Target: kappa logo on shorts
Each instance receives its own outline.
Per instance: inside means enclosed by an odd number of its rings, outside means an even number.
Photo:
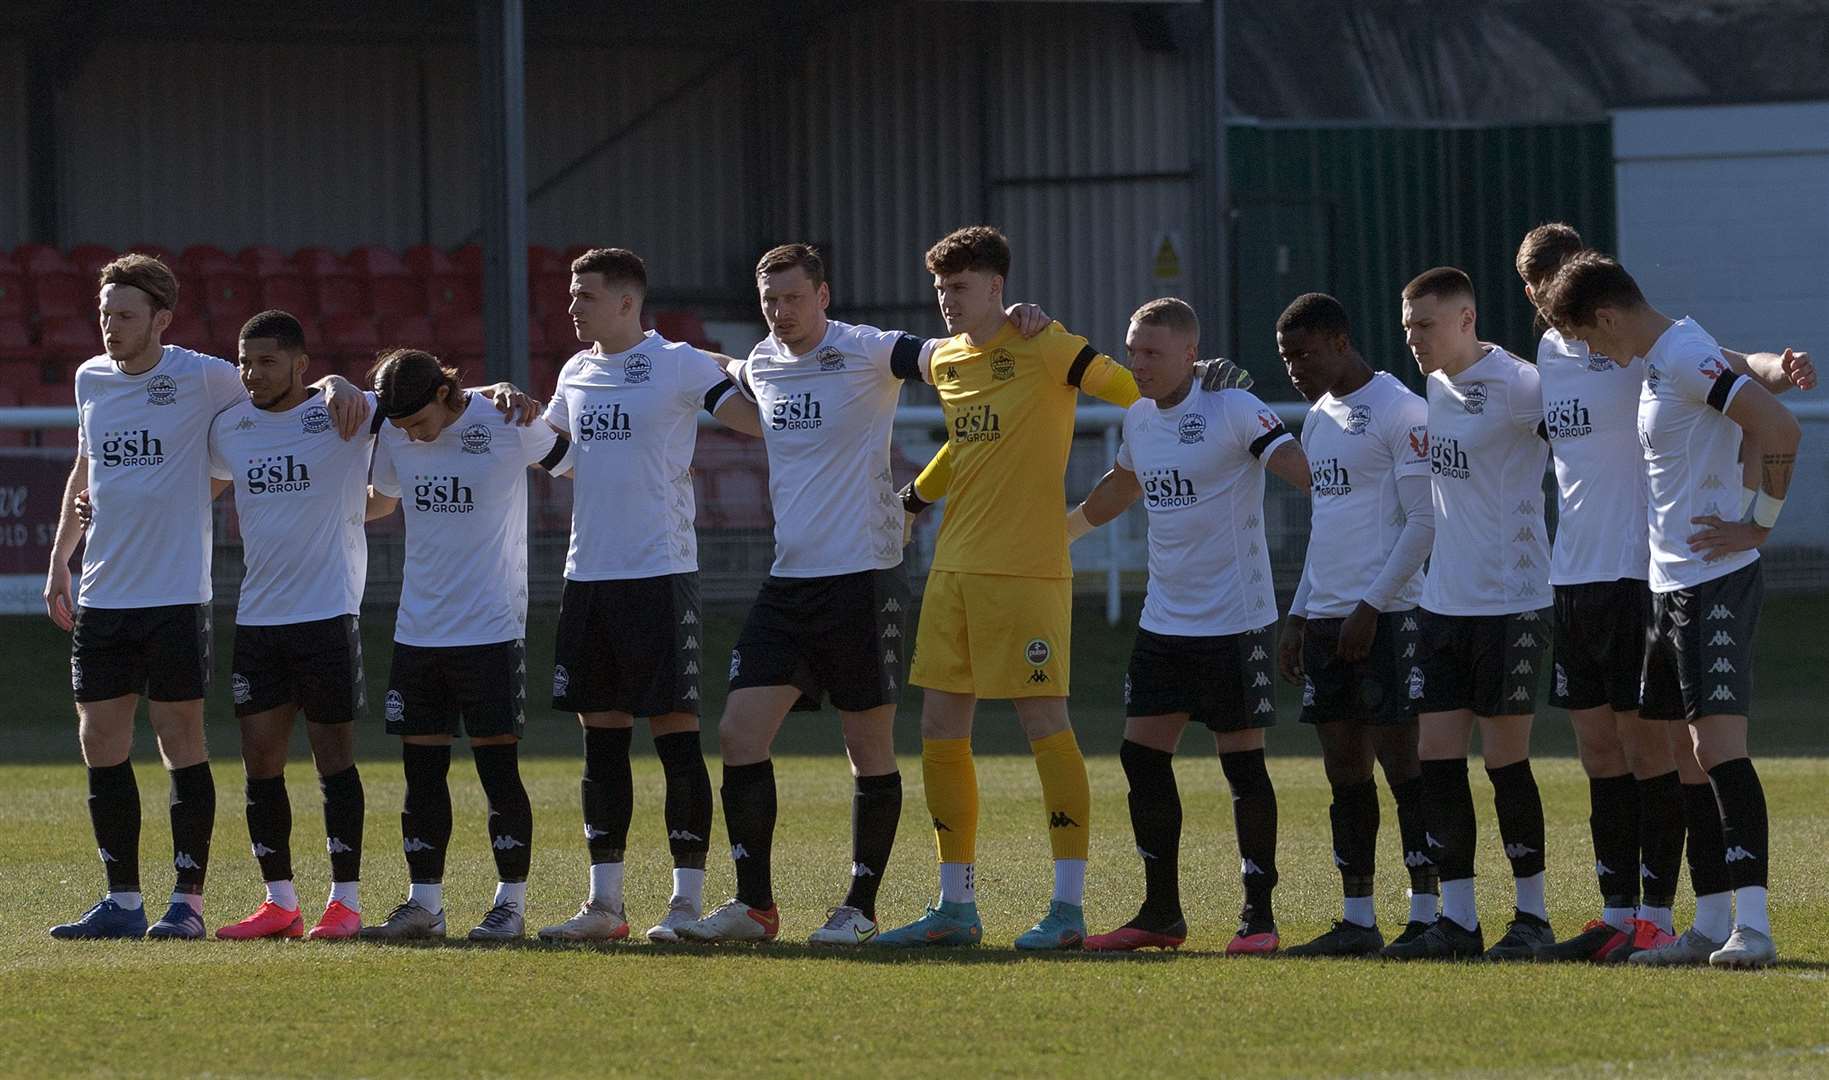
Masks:
[[[1410,641],[1404,648],[1401,655],[1405,659],[1412,659],[1415,657],[1417,648],[1416,643]]]
[[[699,621],[698,617],[693,610],[688,609],[684,614],[680,621],[680,625],[697,625]]]
[[[1533,666],[1528,659],[1521,659],[1517,665],[1513,668],[1511,674],[1521,676],[1527,676],[1533,674],[1534,670]]]
[[[1707,621],[1725,620],[1733,620],[1733,613],[1725,605],[1715,604],[1711,608],[1706,617]]]
[[[1241,859],[1241,876],[1263,875],[1264,871],[1261,868],[1253,859],[1247,858]]]
[[[733,649],[730,659],[728,678],[734,679],[739,675],[740,669],[740,653]]]
[[[882,662],[885,667],[896,667],[899,663],[899,654],[893,650],[886,650],[883,654]]]
[[[1132,700],[1132,684],[1130,676],[1127,674],[1124,679],[1123,686],[1123,703],[1129,705]]]
[[[902,608],[898,601],[893,597],[888,599],[882,608],[880,613],[887,614],[892,614],[901,612]]]
[[[232,674],[230,682],[233,699],[236,704],[248,704],[251,700],[251,682],[244,674],[237,672]]]
[[[1029,683],[1039,685],[1046,684],[1051,681],[1045,671],[1040,668],[1036,668],[1032,673],[1027,680]]]
[[[1708,643],[1712,646],[1733,646],[1737,643],[1726,630],[1717,630]]]
[[[161,374],[150,380],[146,385],[148,405],[167,406],[174,404],[177,396],[177,382],[169,376]]]
[[[1569,692],[1568,687],[1568,682],[1565,670],[1561,663],[1557,662],[1554,666],[1555,692],[1558,696],[1567,696]]]
[[[1538,648],[1538,643],[1534,635],[1528,632],[1524,632],[1514,641],[1512,647],[1517,648]]]
[[[403,698],[398,690],[389,690],[384,699],[384,711],[385,719],[389,722],[398,723],[404,720],[405,711]]]
[[[81,691],[84,687],[83,670],[80,662],[73,657],[71,661],[71,677],[72,687],[74,691]]]
[[[1424,677],[1419,666],[1412,666],[1407,683],[1408,693],[1411,700],[1420,700],[1424,693]]]
[[[1516,702],[1527,702],[1531,699],[1529,689],[1523,686],[1518,686],[1508,698],[1508,700]]]
[[[1707,669],[1709,673],[1736,673],[1736,668],[1725,656],[1717,658],[1714,664]]]
[[[700,669],[699,664],[695,661],[690,661],[685,665],[684,674],[690,676],[695,676],[700,674]]]
[[[569,674],[565,666],[561,664],[556,664],[552,676],[552,693],[554,697],[562,697],[566,692],[569,685]]]
[[[1256,675],[1251,685],[1254,688],[1259,688],[1270,685],[1270,679],[1266,673],[1259,671]]]
[[[855,878],[878,876],[865,863],[854,861],[852,865],[852,876]]]
[[[1418,630],[1418,623],[1414,616],[1406,615],[1402,620],[1400,626],[1400,630],[1406,632],[1414,632]]]
[[[700,648],[700,644],[695,635],[688,634],[682,644],[682,649],[686,651],[696,650]]]
[[[256,841],[252,846],[252,853],[256,858],[260,858],[274,854],[275,850],[264,844]]]
[[[1306,707],[1315,705],[1316,700],[1316,689],[1311,677],[1305,675],[1303,679],[1302,705]]]
[[[492,440],[492,433],[488,426],[478,423],[465,428],[460,435],[460,445],[463,453],[477,455],[489,453]]]
[[[1024,649],[1024,657],[1031,665],[1039,667],[1047,663],[1051,656],[1051,649],[1047,641],[1037,638],[1029,641]]]
[[[1641,880],[1648,879],[1654,881],[1660,880],[1656,874],[1647,866],[1641,862],[1639,869]]]
[[[1256,706],[1253,711],[1254,715],[1274,714],[1274,706],[1271,700],[1267,698],[1259,698]]]
[[[1729,688],[1725,685],[1717,685],[1709,696],[1708,700],[1715,701],[1733,701],[1737,700],[1735,696]]]

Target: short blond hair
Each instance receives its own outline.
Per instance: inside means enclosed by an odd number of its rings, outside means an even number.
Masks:
[[[1140,325],[1158,326],[1176,332],[1190,334],[1198,338],[1200,330],[1198,318],[1193,308],[1184,300],[1174,297],[1164,297],[1151,300],[1139,307],[1131,316],[1131,322]]]

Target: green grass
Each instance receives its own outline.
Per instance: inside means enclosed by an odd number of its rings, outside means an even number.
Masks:
[[[11,1075],[913,1075],[1483,1075],[1824,1075],[1829,1069],[1829,894],[1819,854],[1829,848],[1828,753],[1818,721],[1821,600],[1773,597],[1762,634],[1755,744],[1773,819],[1772,913],[1785,964],[1759,974],[1223,959],[1240,894],[1223,781],[1205,738],[1188,738],[1179,770],[1186,813],[1182,878],[1193,938],[1175,957],[1019,957],[1006,946],[1045,906],[1049,871],[1034,771],[1005,710],[986,709],[980,737],[980,892],[987,946],[939,957],[816,953],[797,945],[699,951],[642,945],[590,948],[250,944],[51,943],[43,929],[86,908],[99,887],[64,685],[66,643],[44,620],[5,620],[0,672],[10,690],[8,751],[0,768],[0,971],[9,1007],[0,1017],[0,1073]],[[830,719],[795,715],[784,730],[776,861],[784,940],[802,940],[841,894],[848,868],[849,783]],[[1115,748],[1120,721],[1116,692],[1129,633],[1104,631],[1087,609],[1078,621],[1075,710],[1095,794],[1088,918],[1100,930],[1129,918],[1142,894]],[[1323,930],[1340,902],[1328,855],[1327,792],[1308,731],[1286,720],[1271,740],[1281,811],[1279,914],[1286,942]],[[536,709],[524,769],[536,814],[533,922],[568,916],[585,888],[574,721]],[[1547,816],[1551,915],[1569,933],[1594,911],[1585,781],[1572,758],[1546,755],[1537,766]],[[220,807],[207,913],[212,926],[240,916],[259,899],[258,873],[245,847],[233,726],[212,702]],[[373,919],[405,891],[394,815],[402,794],[394,745],[370,729],[361,740],[369,804],[364,899]],[[911,918],[933,895],[932,840],[924,820],[912,697],[904,721],[905,816],[880,903],[885,920]],[[480,792],[460,758],[452,778],[458,816],[446,888],[452,928],[459,936],[484,911],[493,884]],[[661,913],[668,885],[657,765],[640,749],[627,897],[638,930]],[[295,756],[292,779],[298,878],[308,906],[321,906],[327,867],[309,764]],[[155,908],[166,877],[165,783],[147,744],[137,755],[146,816],[143,864]],[[1486,788],[1476,769],[1483,921],[1502,928],[1509,892]],[[1400,926],[1404,911],[1392,806],[1385,795],[1378,898],[1385,927]],[[549,668],[550,614],[536,616],[529,643],[537,683]],[[1549,754],[1567,754],[1566,722],[1546,709],[1537,743]],[[386,627],[369,626],[377,689],[385,678]],[[728,647],[734,617],[709,620],[707,655]],[[729,863],[713,854],[709,899],[729,894]],[[710,679],[708,714],[715,715],[722,688]]]

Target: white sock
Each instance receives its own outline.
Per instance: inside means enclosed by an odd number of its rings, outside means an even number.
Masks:
[[[1637,909],[1637,916],[1640,920],[1651,922],[1667,933],[1674,933],[1674,919],[1672,909],[1668,907],[1654,907],[1642,905]]]
[[[1602,921],[1614,930],[1622,932],[1628,931],[1630,920],[1638,916],[1639,909],[1627,908],[1603,907]]]
[[[941,862],[940,867],[940,901],[945,902],[975,904],[975,863],[953,863]]]
[[[297,911],[299,903],[295,886],[291,879],[281,881],[270,881],[265,883],[268,900],[289,911]]]
[[[409,887],[409,899],[433,914],[442,912],[442,882],[438,883],[411,883]]]
[[[1471,930],[1479,926],[1475,897],[1474,878],[1441,882],[1441,916],[1450,919],[1463,928]]]
[[[703,889],[705,877],[705,870],[701,868],[691,868],[675,867],[673,871],[673,896],[690,902],[694,910],[703,910]]]
[[[201,893],[187,893],[173,892],[171,899],[171,904],[183,903],[190,907],[192,911],[201,916],[203,909],[203,898]]]
[[[1711,941],[1724,941],[1731,933],[1733,925],[1733,894],[1725,891],[1697,897],[1693,929]]]
[[[1363,897],[1344,897],[1344,920],[1359,927],[1371,927],[1376,925],[1376,917],[1373,899],[1368,896]]]
[[[1054,859],[1054,873],[1053,900],[1077,906],[1083,906],[1086,871],[1086,859]]]
[[[514,883],[504,882],[499,882],[491,906],[499,906],[505,904],[511,904],[518,912],[525,913],[527,884],[523,881]]]
[[[361,913],[361,907],[359,899],[359,881],[349,881],[347,882],[333,882],[330,889],[329,900],[340,903],[351,911],[357,913]]]
[[[1769,937],[1771,932],[1768,910],[1766,887],[1744,886],[1733,891],[1735,910],[1735,925],[1755,930]]]
[[[1439,897],[1435,894],[1410,892],[1409,891],[1409,911],[1408,922],[1432,923],[1438,915],[1440,903]]]
[[[143,908],[144,904],[143,895],[139,892],[109,892],[106,897],[112,900],[120,907],[126,910],[138,910]]]
[[[1547,911],[1545,899],[1545,877],[1543,872],[1527,877],[1514,878],[1517,910],[1547,921]]]
[[[624,863],[620,862],[593,863],[590,867],[589,903],[619,911],[623,906],[622,892]]]

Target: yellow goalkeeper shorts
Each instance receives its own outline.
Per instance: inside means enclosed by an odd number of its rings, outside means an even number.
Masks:
[[[1072,580],[976,574],[937,570],[930,572],[923,597],[910,681],[926,688],[993,699],[1067,696],[1069,692]]]

